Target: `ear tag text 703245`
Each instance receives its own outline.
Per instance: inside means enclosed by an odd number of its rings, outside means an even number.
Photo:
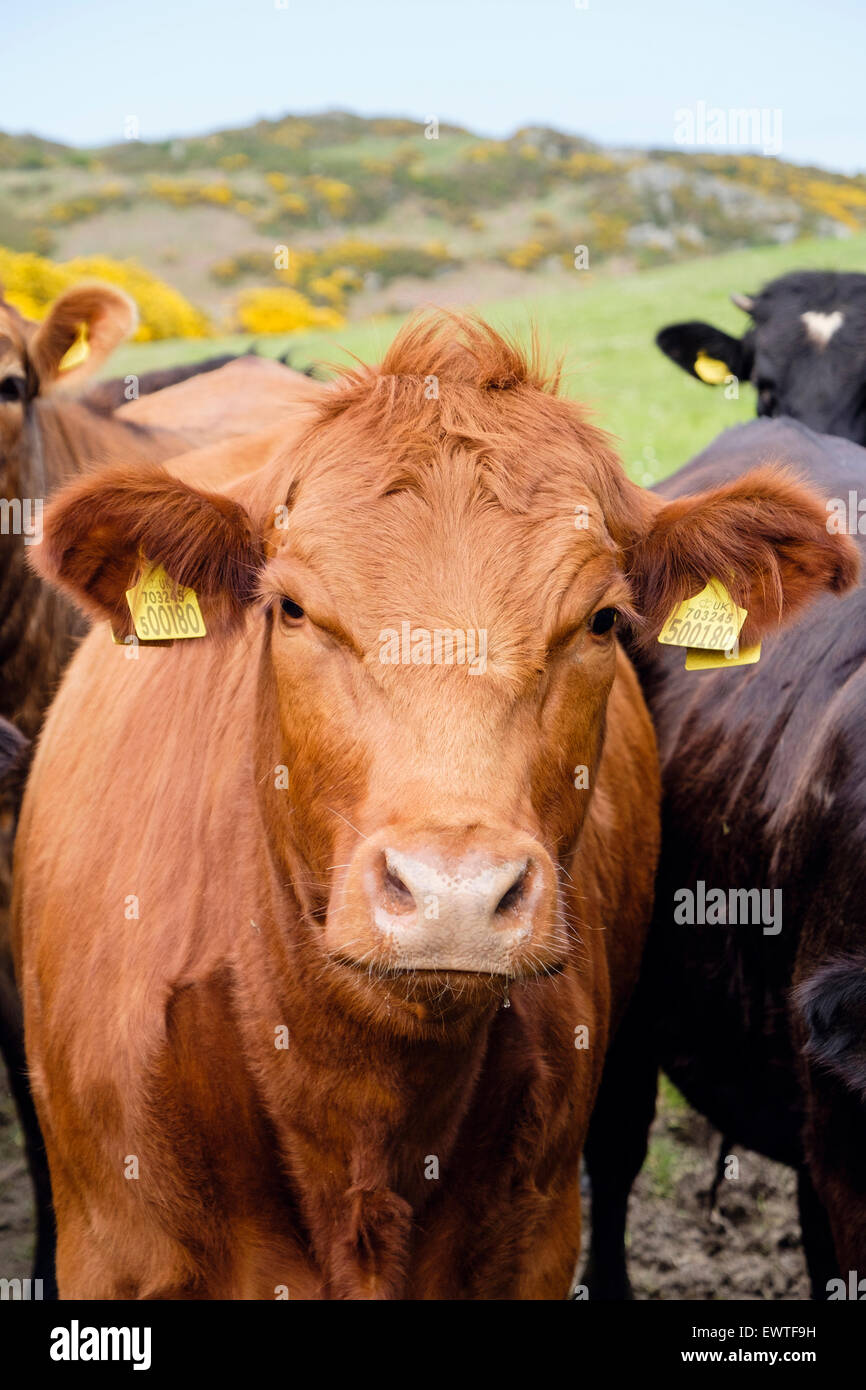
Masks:
[[[753,664],[760,659],[760,643],[740,648],[739,636],[748,613],[736,604],[721,581],[714,578],[708,581],[703,590],[680,603],[669,615],[658,638],[659,643],[687,648],[685,668],[690,671],[722,668],[727,666]]]
[[[159,641],[205,637],[206,630],[195,590],[178,584],[169,577],[162,565],[143,561],[142,575],[134,587],[125,592],[133,620],[135,635],[142,641]]]

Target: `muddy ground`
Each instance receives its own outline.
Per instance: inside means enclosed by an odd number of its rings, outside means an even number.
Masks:
[[[726,1148],[725,1153],[738,1161],[727,1166],[735,1176],[721,1179],[712,1209],[710,1200],[721,1143],[721,1135],[663,1079],[648,1156],[632,1195],[629,1217],[629,1270],[637,1300],[796,1300],[810,1297],[800,1238],[794,1171],[744,1149]]]
[[[664,1083],[647,1161],[632,1198],[630,1217],[630,1271],[637,1299],[789,1300],[809,1297],[804,1262],[800,1247],[793,1172],[744,1150],[732,1150],[739,1163],[739,1178],[722,1179],[714,1211],[710,1211],[707,1199],[716,1165],[721,1136]],[[27,1276],[32,1246],[32,1205],[21,1140],[4,1073],[0,1090],[0,1277]]]

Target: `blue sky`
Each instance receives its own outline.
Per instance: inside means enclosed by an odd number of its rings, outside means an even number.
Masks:
[[[756,108],[782,112],[782,157],[850,171],[866,170],[866,4],[861,0],[703,0],[399,0],[51,0],[3,7],[0,130],[32,131],[78,145],[121,139],[125,116],[137,116],[143,138],[201,132],[266,116],[339,107],[367,114],[396,114],[455,121],[487,134],[502,135],[523,124],[545,123],[611,143],[672,146],[677,109]]]

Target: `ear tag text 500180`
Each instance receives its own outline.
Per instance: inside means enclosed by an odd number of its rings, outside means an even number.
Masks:
[[[658,639],[661,644],[687,647],[685,670],[717,669],[728,666],[753,664],[760,659],[760,643],[740,648],[739,635],[749,613],[737,605],[721,581],[714,578],[708,581],[703,590],[677,605],[666,620]]]
[[[205,637],[206,629],[195,590],[187,586],[179,585],[168,576],[163,566],[143,561],[143,574],[134,587],[125,592],[133,620],[136,636],[142,641],[159,641]]]

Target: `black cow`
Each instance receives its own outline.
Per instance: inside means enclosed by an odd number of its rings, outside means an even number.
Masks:
[[[708,384],[721,384],[725,378],[724,368],[741,381],[749,381],[756,387],[758,416],[792,415],[819,432],[838,435],[866,445],[866,274],[819,271],[796,271],[772,281],[756,296],[732,294],[732,302],[751,316],[752,323],[741,339],[700,321],[677,323],[660,330],[655,343],[679,366]]]
[[[12,723],[0,716],[0,777],[6,774],[22,757],[28,741]]]
[[[593,1243],[587,1278],[593,1298],[628,1298],[624,1238],[628,1193],[645,1157],[660,1065],[687,1098],[731,1141],[797,1168],[803,1241],[814,1297],[828,1297],[828,1280],[853,1270],[866,1279],[866,636],[866,589],[862,584],[844,598],[820,598],[795,622],[764,642],[759,664],[704,672],[686,672],[683,649],[655,645],[635,656],[656,727],[663,774],[662,848],[654,918],[639,988],[609,1057],[585,1152],[593,1191]],[[797,458],[804,478],[830,502],[866,491],[866,449],[786,420],[757,421],[728,430],[704,452],[656,489],[667,499],[719,485],[739,475],[754,456]],[[780,890],[777,919],[767,925],[677,925],[674,911],[684,889],[697,894],[700,880],[709,888]],[[858,534],[853,534],[863,556],[866,538]]]

